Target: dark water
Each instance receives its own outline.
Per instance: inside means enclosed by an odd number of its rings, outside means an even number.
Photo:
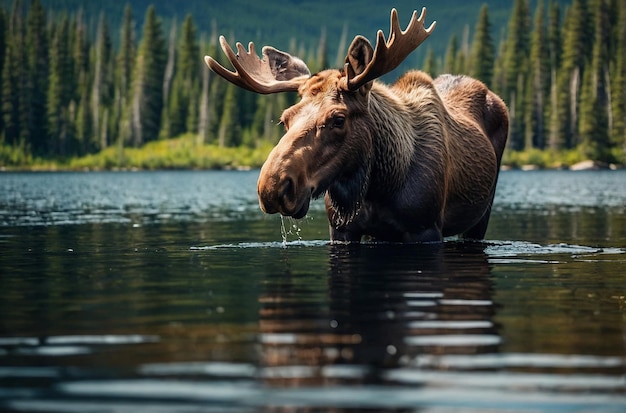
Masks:
[[[626,411],[626,172],[503,172],[486,242],[472,244],[449,239],[440,246],[396,245],[330,245],[321,204],[315,204],[308,218],[298,222],[264,215],[258,210],[255,191],[257,172],[82,173],[0,174],[0,412],[344,412],[363,411],[404,412],[622,412]]]

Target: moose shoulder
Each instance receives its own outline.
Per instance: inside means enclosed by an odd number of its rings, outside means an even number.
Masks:
[[[375,80],[396,67],[429,36],[435,24],[424,28],[425,8],[418,18],[415,11],[405,31],[401,30],[396,10],[392,9],[389,40],[379,30],[375,49],[363,36],[356,36],[349,48],[345,65],[341,70],[325,70],[312,75],[302,60],[267,46],[262,49],[263,59],[259,59],[251,42],[247,51],[238,42],[236,55],[221,36],[219,42],[236,71],[227,70],[210,57],[204,58],[211,69],[235,85],[260,93],[298,91],[301,101],[284,111],[281,120],[287,131],[269,155],[261,170],[258,185],[259,202],[263,211],[301,218],[307,214],[311,198],[324,196],[332,240],[359,241],[364,236],[387,241],[418,242],[441,241],[443,237],[458,234],[468,238],[482,239],[486,231],[508,129],[508,116],[505,104],[481,82],[465,76],[443,75],[435,79],[420,71],[409,71],[389,86]]]

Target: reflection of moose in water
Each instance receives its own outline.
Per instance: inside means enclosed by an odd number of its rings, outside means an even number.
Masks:
[[[375,48],[362,36],[356,36],[349,48],[343,69],[322,71],[312,75],[302,60],[268,46],[262,49],[263,59],[259,59],[251,42],[248,51],[238,42],[236,54],[224,39],[220,38],[221,47],[236,70],[232,72],[207,55],[206,62],[213,71],[238,86],[259,93],[298,92],[302,100],[282,113],[281,122],[285,125],[286,133],[270,154],[261,171],[258,183],[259,203],[265,212],[301,218],[307,214],[311,198],[324,196],[332,240],[360,241],[363,235],[380,240],[408,242],[440,241],[446,236],[461,234],[467,238],[483,239],[487,227],[501,159],[508,133],[508,113],[503,101],[479,81],[463,76],[443,75],[434,80],[424,72],[409,71],[390,87],[375,80],[394,69],[432,33],[434,22],[428,29],[424,27],[425,8],[419,18],[415,12],[406,29],[402,31],[395,8],[391,14],[391,26],[388,40],[379,30]]]
[[[495,310],[491,300],[490,267],[480,244],[447,243],[441,246],[421,246],[415,251],[416,245],[330,245],[327,306],[319,306],[320,298],[316,297],[315,306],[307,305],[307,298],[291,280],[291,274],[286,274],[283,282],[263,294],[260,325],[262,346],[261,353],[264,375],[269,384],[284,386],[389,383],[385,371],[418,365],[432,355],[491,353],[498,348],[499,338],[492,320]]]

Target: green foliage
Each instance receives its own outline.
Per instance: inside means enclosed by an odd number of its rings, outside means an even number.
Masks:
[[[53,162],[74,168],[156,168],[179,167],[216,167],[219,161],[230,167],[261,165],[256,156],[278,140],[283,130],[277,124],[281,112],[298,98],[293,94],[258,96],[233,86],[209,71],[201,59],[206,54],[224,59],[217,46],[217,29],[215,21],[208,35],[206,13],[218,6],[210,2],[189,1],[175,7],[166,3],[146,8],[144,17],[135,18],[131,5],[146,7],[142,2],[81,3],[84,8],[73,8],[74,0],[16,1],[10,11],[0,7],[0,127],[2,164],[15,166],[18,161],[36,168]],[[476,1],[441,2],[429,6],[429,18],[440,20],[434,35],[406,61],[401,69],[421,67],[434,76],[440,73],[469,74],[485,82],[508,103],[511,122],[508,159],[512,164],[527,162],[550,166],[576,157],[623,163],[626,142],[626,6],[619,0],[550,0],[503,2],[487,0],[479,12]],[[221,13],[219,32],[235,31],[237,38],[267,42],[302,57],[313,71],[331,66],[329,55],[341,65],[353,29],[374,41],[375,29],[386,26],[389,5],[374,1],[366,8],[352,0],[343,3],[303,0],[296,8],[270,1],[258,6],[246,2],[245,13]],[[407,0],[399,0],[397,6],[403,24],[415,5]],[[329,19],[338,8],[354,10],[349,17]],[[179,28],[173,9],[186,15]],[[241,7],[243,0],[235,0],[219,7]],[[456,16],[475,15],[476,25]],[[176,142],[168,155],[162,153],[168,142]],[[536,6],[532,25],[530,5]],[[159,153],[149,156],[143,146]],[[48,14],[41,3],[55,9]],[[567,11],[561,23],[561,7]],[[496,51],[494,33],[500,41]],[[120,26],[109,27],[109,20]]]
[[[138,146],[158,138],[161,125],[161,118],[163,106],[163,83],[165,68],[166,47],[160,20],[157,16],[154,6],[149,6],[146,15],[142,40],[139,46],[133,79],[133,95],[131,105],[131,120],[133,140],[133,145]]]
[[[476,27],[475,35],[473,44],[472,61],[472,68],[471,75],[491,87],[495,58],[495,52],[493,42],[491,35],[491,29],[488,14],[488,7],[485,3],[481,8],[478,23]]]
[[[73,158],[65,165],[67,169],[79,170],[86,169],[90,170],[113,169],[145,169],[149,170],[164,169],[226,169],[259,168],[266,158],[272,148],[270,144],[265,144],[258,148],[251,148],[243,146],[237,148],[214,145],[196,145],[197,136],[193,134],[187,134],[175,139],[163,140],[149,143],[140,148],[125,148],[111,147],[98,153],[79,158]]]
[[[503,56],[504,88],[502,96],[509,106],[510,114],[509,145],[515,150],[523,149],[525,140],[524,127],[524,120],[527,102],[524,92],[527,82],[527,70],[530,46],[529,38],[530,28],[530,18],[528,0],[515,0],[513,11],[508,28],[507,45]]]
[[[26,147],[23,143],[18,145],[13,145],[0,142],[0,168],[15,167],[30,167],[33,163],[33,158],[30,149]]]
[[[515,168],[521,168],[528,166],[542,168],[560,168],[567,167],[587,159],[582,151],[575,149],[555,151],[551,150],[542,150],[535,148],[531,148],[521,151],[505,151],[502,162],[505,165]]]

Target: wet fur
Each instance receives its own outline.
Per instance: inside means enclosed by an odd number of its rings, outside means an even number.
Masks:
[[[389,86],[375,80],[355,91],[348,90],[345,72],[338,70],[325,70],[312,76],[299,87],[300,102],[284,111],[282,118],[287,130],[268,158],[261,171],[258,186],[261,207],[266,212],[300,217],[307,213],[310,198],[324,195],[332,240],[358,241],[367,236],[377,240],[411,242],[441,241],[444,236],[459,234],[472,238],[483,238],[486,230],[501,158],[508,130],[508,116],[504,103],[480,82],[469,77],[444,75],[435,80],[421,71],[411,71]],[[345,126],[334,129],[333,122],[337,112],[345,116]]]
[[[369,179],[362,177],[363,170],[355,175],[352,183],[343,183],[338,187],[330,186],[327,198],[327,210],[331,225],[331,237],[335,239],[358,240],[363,235],[369,235],[376,239],[399,241],[422,241],[439,240],[444,236],[460,233],[472,238],[484,238],[508,125],[506,108],[501,100],[491,92],[480,82],[464,76],[443,76],[433,81],[425,72],[413,71],[406,74],[390,87],[374,81],[369,97],[368,108],[373,124],[373,152],[370,159],[362,162],[371,163]],[[366,190],[356,191],[364,182],[369,184]]]

